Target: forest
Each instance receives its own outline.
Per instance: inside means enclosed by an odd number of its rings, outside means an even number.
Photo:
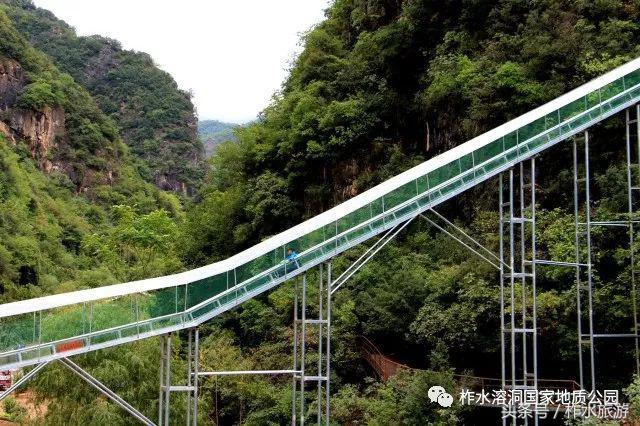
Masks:
[[[389,178],[540,105],[640,55],[640,4],[633,0],[333,0],[324,20],[302,36],[303,47],[280,90],[254,123],[235,128],[233,139],[219,144],[207,161],[196,132],[197,119],[188,93],[180,91],[171,76],[156,68],[148,55],[122,50],[117,41],[96,37],[78,37],[69,26],[27,0],[0,0],[0,65],[16,74],[0,91],[0,303],[168,274],[219,261],[328,209]],[[499,413],[458,404],[443,411],[429,402],[426,391],[435,384],[455,389],[457,374],[497,378],[500,374],[499,278],[495,269],[425,221],[415,220],[337,292],[333,301],[331,404],[333,423],[355,425],[494,424]],[[291,368],[294,282],[288,282],[202,325],[200,362],[202,370]],[[291,378],[255,376],[202,380],[199,417],[203,424],[277,425],[289,423],[292,397]],[[35,406],[46,407],[35,421],[15,399],[5,403],[0,419],[37,424],[136,424],[126,413],[104,399],[59,364],[51,364],[27,387]],[[550,266],[540,270],[538,286],[540,378],[577,380],[576,298],[573,271]],[[568,140],[538,157],[537,237],[541,257],[569,262],[574,251],[571,144]],[[157,415],[160,346],[157,338],[75,357],[76,362],[152,419]],[[625,234],[594,229],[594,308],[597,330],[621,334],[632,330],[629,254]],[[626,182],[624,113],[591,129],[593,220],[621,219],[626,208]],[[437,210],[492,251],[498,253],[498,194],[496,181],[489,181],[440,206]],[[640,408],[640,379],[634,376],[633,344],[626,340],[598,346],[600,388],[621,389],[636,413]],[[373,342],[384,355],[411,368],[382,381],[363,356],[362,339]],[[65,118],[49,145],[28,138],[20,118],[32,115],[58,122]],[[172,361],[177,375],[185,370],[186,335],[174,332]],[[368,248],[364,244],[333,260],[336,273],[344,270]],[[172,399],[173,420],[184,424],[184,398]]]
[[[216,120],[199,120],[198,125],[198,134],[203,142],[206,156],[209,157],[214,154],[215,148],[221,143],[230,140],[235,140],[234,130],[237,126],[237,125]]]

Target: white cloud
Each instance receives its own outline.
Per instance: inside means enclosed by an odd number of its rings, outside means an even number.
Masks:
[[[259,111],[266,107],[273,93],[279,89],[292,59],[299,50],[299,35],[322,20],[324,11],[330,0],[183,0],[179,2],[159,0],[34,0],[37,6],[48,9],[75,28],[80,35],[98,34],[119,40],[125,48],[149,53],[160,67],[172,74],[182,89],[194,91],[194,101],[201,119],[211,118],[235,122],[243,122],[253,119]]]

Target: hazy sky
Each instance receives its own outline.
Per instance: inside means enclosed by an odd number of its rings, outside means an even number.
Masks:
[[[192,91],[200,119],[211,118],[239,123],[251,120],[267,105],[274,92],[279,89],[293,56],[300,50],[299,35],[322,20],[324,11],[330,0],[183,0],[179,2],[160,0],[35,0],[36,5],[50,10],[77,30],[80,35],[98,34],[119,40],[124,48],[147,52],[161,68],[172,74],[181,88]]]

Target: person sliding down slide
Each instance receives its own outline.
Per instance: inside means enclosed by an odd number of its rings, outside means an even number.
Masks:
[[[292,271],[296,269],[300,267],[299,266],[297,259],[298,255],[298,253],[294,250],[290,248],[287,251],[287,256],[285,260],[287,264],[291,263],[294,267],[288,270]]]

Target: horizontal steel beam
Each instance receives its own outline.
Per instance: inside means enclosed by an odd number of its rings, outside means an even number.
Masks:
[[[547,260],[537,259],[533,262],[537,265],[559,266],[568,267],[586,267],[589,265],[588,264],[572,262],[567,262]],[[531,264],[532,262],[527,260],[524,264]]]
[[[220,376],[243,375],[273,375],[296,374],[302,373],[298,370],[234,370],[229,371],[210,371],[198,372],[197,375],[202,377],[211,376]]]

